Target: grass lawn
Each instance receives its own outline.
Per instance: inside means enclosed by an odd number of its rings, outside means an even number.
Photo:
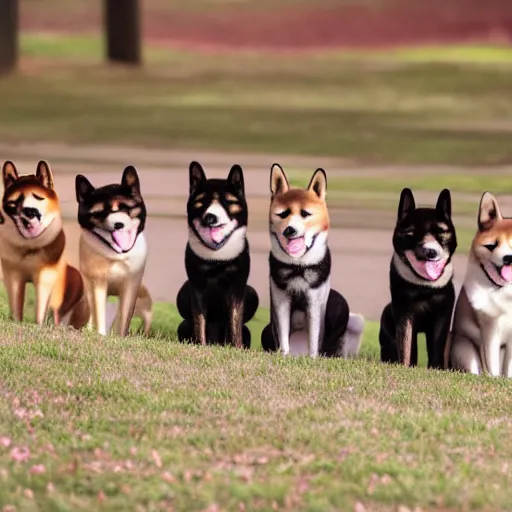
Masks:
[[[29,34],[23,36],[21,71],[0,81],[0,138],[4,141],[60,141],[74,143],[112,143],[173,148],[194,148],[341,156],[358,163],[496,164],[511,161],[512,106],[509,93],[512,83],[509,50],[489,47],[464,47],[447,50],[432,48],[420,51],[356,52],[327,52],[301,56],[259,53],[209,54],[177,51],[163,47],[146,48],[146,66],[139,70],[104,65],[99,40],[88,36],[73,37]]]
[[[375,362],[377,324],[367,326],[361,357],[352,361],[287,358],[255,351],[181,345],[175,340],[173,307],[158,304],[154,326],[161,336],[119,339],[28,325],[22,326],[0,319],[0,504],[4,510],[185,510],[189,511],[252,510],[324,511],[350,510],[397,510],[398,505],[429,510],[506,510],[510,504],[510,460],[512,456],[509,397],[512,390],[510,381],[383,365]]]

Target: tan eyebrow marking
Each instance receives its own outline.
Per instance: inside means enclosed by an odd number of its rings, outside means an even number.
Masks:
[[[204,198],[205,197],[205,193],[204,192],[202,193],[198,195],[197,195],[195,199],[198,200],[200,200]]]
[[[234,195],[230,193],[227,193],[225,196],[226,200],[229,201],[238,201],[238,198]]]
[[[229,205],[228,209],[231,214],[235,214],[240,212],[242,209],[242,207],[238,204],[231,204],[233,205]]]
[[[89,213],[98,213],[104,211],[104,204],[102,203],[96,203],[89,209]]]
[[[136,217],[141,213],[142,209],[139,207],[135,208],[134,207],[131,211],[130,209],[130,217]]]
[[[440,222],[439,224],[438,222],[438,226],[440,229],[448,231],[449,229],[448,225],[444,223]]]

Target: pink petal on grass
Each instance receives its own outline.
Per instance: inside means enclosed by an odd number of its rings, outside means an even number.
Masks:
[[[162,467],[162,463],[161,458],[157,451],[153,449],[151,452],[151,455],[154,462],[157,467],[160,468]]]
[[[16,447],[13,447],[10,453],[12,459],[17,462],[23,462],[29,459],[30,459],[31,454],[29,448],[25,446],[20,447],[14,446]]]
[[[10,438],[7,436],[0,436],[0,446],[7,448],[10,447],[11,443],[12,443],[11,438]]]
[[[46,469],[44,465],[42,464],[38,464],[31,467],[30,472],[32,474],[42,474],[46,472]]]

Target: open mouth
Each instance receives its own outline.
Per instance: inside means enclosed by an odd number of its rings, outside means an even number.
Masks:
[[[302,255],[305,251],[307,247],[306,246],[305,237],[303,236],[293,238],[289,239],[282,237],[280,242],[282,246],[287,254],[293,257],[298,257]]]
[[[498,286],[503,286],[512,283],[512,265],[508,265],[498,266],[488,261],[484,263],[481,263],[481,267],[486,275],[492,282]]]
[[[94,228],[93,232],[98,238],[109,246],[113,250],[119,254],[129,252],[135,244],[138,233],[138,226],[135,226],[129,229],[110,231],[98,228]]]
[[[36,238],[42,234],[48,226],[45,226],[42,222],[37,219],[29,220],[25,218],[21,217],[14,218],[15,224],[19,232],[22,237],[28,239],[32,239]]]
[[[413,271],[420,277],[429,281],[436,281],[442,276],[447,262],[448,257],[441,257],[435,260],[422,259],[418,259],[413,251],[406,251],[405,255]]]
[[[193,223],[195,232],[202,243],[212,250],[218,250],[226,243],[237,227],[238,223],[235,219],[225,224],[214,226],[202,226],[200,219],[195,219]]]

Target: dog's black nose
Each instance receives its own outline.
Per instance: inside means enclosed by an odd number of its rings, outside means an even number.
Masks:
[[[203,226],[207,227],[211,227],[217,224],[218,222],[218,217],[212,213],[208,213],[203,217],[201,222]]]
[[[124,223],[120,222],[116,222],[114,225],[114,229],[116,230],[120,230],[124,228]]]
[[[505,255],[503,258],[503,264],[506,265],[511,265],[512,263],[512,255]]]
[[[291,226],[287,226],[283,232],[283,234],[286,238],[290,238],[294,236],[297,232],[296,229]]]
[[[41,215],[38,209],[36,208],[29,207],[25,207],[21,209],[22,213],[26,218],[30,220],[36,218],[40,219]]]
[[[434,249],[430,248],[426,248],[425,250],[424,248],[424,255],[427,260],[436,260],[438,257],[439,256],[438,252]]]

